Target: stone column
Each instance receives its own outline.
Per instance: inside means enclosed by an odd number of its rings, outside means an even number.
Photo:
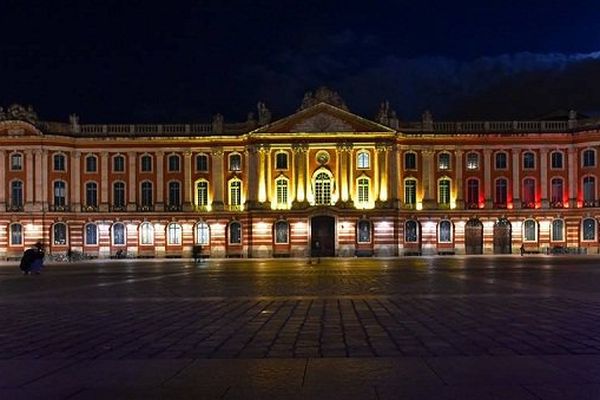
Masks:
[[[0,212],[4,212],[6,209],[6,188],[7,184],[6,175],[6,154],[5,150],[0,149]]]
[[[338,167],[338,175],[336,178],[339,183],[339,189],[338,201],[340,205],[347,201],[349,196],[348,189],[348,181],[346,178],[347,171],[346,156],[346,151],[344,143],[338,143],[336,147],[336,152]]]
[[[377,199],[377,203],[379,203],[379,207],[384,206],[384,204],[388,199],[388,151],[391,147],[386,144],[379,144],[376,146],[377,162],[378,184]]]
[[[292,206],[292,208],[303,208],[307,206],[306,187],[306,168],[305,164],[306,160],[306,155],[308,147],[306,144],[301,143],[299,144],[294,144],[292,147],[294,162],[294,196]]]
[[[184,174],[183,191],[184,191],[183,211],[189,211],[193,210],[192,201],[193,186],[191,174],[192,170],[192,152],[187,150],[184,154]]]
[[[71,152],[70,162],[71,190],[70,194],[72,210],[76,211],[80,211],[81,207],[81,152],[76,150]]]
[[[136,180],[137,172],[137,161],[136,152],[127,152],[128,166],[128,175],[129,173],[128,182],[128,192],[127,211],[135,211],[137,207],[136,204],[137,184]]]
[[[354,207],[353,194],[355,194],[354,187],[354,164],[353,143],[346,143],[346,150],[347,153],[346,158],[346,178],[348,193],[348,199],[346,203],[346,207],[352,208]]]
[[[455,153],[456,183],[455,188],[456,186],[456,208],[463,209],[465,205],[464,202],[464,193],[465,191],[463,185],[463,150],[456,150]]]
[[[394,208],[400,208],[399,193],[399,186],[402,181],[399,159],[399,151],[397,145],[393,145],[390,147],[391,155],[391,162],[389,163],[388,174],[388,183],[390,186],[390,199],[392,202]]]
[[[48,150],[41,150],[41,155],[42,173],[41,177],[42,199],[41,210],[48,210],[48,205],[50,201],[50,197],[53,196],[53,192],[49,192],[49,182],[48,175],[49,177]]]
[[[109,189],[108,168],[109,160],[109,153],[105,151],[101,153],[101,159],[100,164],[101,172],[100,199],[99,210],[104,212],[108,211],[109,207],[108,201],[109,201],[108,191]]]
[[[48,182],[42,178],[45,170],[43,163],[42,150],[37,148],[36,150],[25,150],[26,174],[27,180],[25,184],[26,188],[25,211],[41,211],[43,203],[49,201],[43,197],[43,185]]]
[[[521,208],[520,191],[520,149],[513,149],[512,156],[512,166],[513,172],[512,170],[513,190],[513,207],[516,209]]]
[[[269,197],[267,193],[269,185],[268,183],[269,173],[268,175],[269,163],[269,159],[268,154],[271,148],[267,145],[258,145],[259,161],[259,165],[258,174],[259,178],[258,185],[258,200],[261,204],[260,208],[266,208]]]
[[[224,152],[222,148],[214,148],[212,152],[213,159],[212,178],[213,193],[212,208],[214,210],[224,210],[224,202],[223,193],[224,181],[223,166]]]
[[[491,167],[491,156],[492,152],[491,149],[484,149],[483,154],[484,152],[484,190],[485,208],[492,208],[493,206],[492,186]]]
[[[435,152],[431,150],[423,150],[421,153],[423,160],[423,170],[422,175],[424,190],[424,195],[422,201],[423,209],[433,209],[437,208],[437,201],[433,196],[435,192],[434,164],[434,156]]]
[[[164,179],[164,152],[160,151],[155,153],[156,157],[156,198],[155,211],[163,211],[165,208],[164,193],[165,189],[164,188],[165,184]]]
[[[245,151],[248,162],[247,180],[246,191],[247,189],[246,197],[246,201],[244,207],[247,210],[253,209],[257,208],[258,186],[258,182],[256,172],[258,169],[258,152],[256,146],[250,145],[246,147]]]
[[[541,200],[541,208],[549,208],[548,191],[548,148],[540,148],[540,178]]]
[[[577,149],[574,147],[569,147],[568,152],[568,175],[569,183],[568,181],[569,193],[569,208],[577,208],[577,192],[579,185],[578,179],[579,180],[577,156]]]

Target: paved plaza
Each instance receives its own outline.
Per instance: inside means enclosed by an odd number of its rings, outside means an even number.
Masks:
[[[129,260],[50,264],[40,276],[20,276],[16,263],[0,264],[0,399],[172,399],[253,399],[600,399],[600,257],[544,256],[465,257],[453,256],[384,259],[323,259],[319,264],[297,259],[255,260],[210,260],[197,266],[188,260]]]

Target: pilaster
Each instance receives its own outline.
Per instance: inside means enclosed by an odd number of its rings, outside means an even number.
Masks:
[[[294,195],[292,204],[292,208],[299,209],[308,207],[308,204],[306,196],[306,168],[305,164],[306,160],[306,154],[308,149],[308,145],[304,143],[293,144],[292,149],[294,161]]]
[[[127,189],[128,198],[127,211],[135,211],[136,209],[137,179],[136,181],[137,171],[137,156],[136,152],[127,152],[128,166],[128,171],[129,175],[128,182],[128,191]]]
[[[464,202],[464,197],[463,176],[463,158],[464,150],[456,150],[455,152],[456,184],[456,208],[463,209],[465,205]]]
[[[163,211],[165,207],[164,206],[164,191],[165,193],[164,184],[164,152],[158,151],[156,154],[156,198],[155,211]]]
[[[6,185],[7,187],[6,172],[7,167],[6,160],[6,151],[0,148],[0,212],[6,211]]]
[[[513,204],[514,208],[521,208],[520,191],[520,149],[512,149],[512,166],[513,200]]]
[[[109,153],[105,151],[102,151],[100,159],[101,178],[100,191],[100,199],[99,210],[105,212],[109,210],[109,206],[108,201],[109,199],[108,194],[108,190],[109,182],[108,175]]]
[[[222,148],[215,148],[212,152],[213,161],[212,176],[212,185],[214,193],[213,198],[212,205],[212,209],[218,211],[224,209],[223,191],[224,181],[223,170],[224,152]]]
[[[192,167],[192,152],[187,150],[184,154],[184,179],[183,186],[184,194],[183,211],[190,211],[193,209],[192,202],[192,187],[193,187],[191,175]]]
[[[483,153],[484,155],[484,190],[485,208],[492,208],[493,206],[492,188],[491,165],[491,156],[492,152],[491,149],[484,149]]]
[[[77,150],[71,152],[70,157],[70,162],[71,190],[71,200],[72,210],[80,211],[81,205],[81,152]]]
[[[569,195],[569,207],[574,209],[577,205],[577,199],[578,177],[577,149],[572,145],[568,150],[568,175],[569,183],[568,181]]]
[[[548,191],[548,148],[540,148],[540,178],[541,200],[541,208],[549,208]]]

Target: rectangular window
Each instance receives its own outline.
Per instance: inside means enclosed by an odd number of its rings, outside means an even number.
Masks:
[[[439,183],[439,203],[445,205],[451,204],[450,203],[450,181],[448,180],[441,180]]]
[[[20,154],[12,154],[10,159],[11,161],[11,170],[15,171],[19,171],[23,169],[22,162],[22,155]]]
[[[197,155],[196,160],[196,170],[199,172],[208,172],[208,157],[207,155],[201,154],[202,155]]]
[[[466,166],[468,170],[474,170],[479,168],[479,155],[476,153],[472,152],[467,154],[467,166]]]
[[[441,153],[440,155],[439,153],[438,164],[438,169],[442,170],[446,170],[450,169],[450,154],[446,153]]]
[[[561,152],[556,151],[551,154],[551,168],[554,169],[562,169],[563,167],[563,156]]]
[[[277,203],[281,205],[287,204],[288,200],[288,188],[287,181],[284,179],[278,179],[276,185],[276,191]]]
[[[405,189],[404,198],[405,204],[410,205],[415,205],[416,203],[416,181],[414,180],[406,180],[404,189]]]
[[[496,153],[495,158],[495,165],[496,169],[500,170],[504,170],[507,169],[507,154],[503,152],[499,152],[501,153]]]

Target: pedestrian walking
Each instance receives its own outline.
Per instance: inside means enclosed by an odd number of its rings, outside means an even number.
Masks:
[[[202,246],[200,245],[195,245],[193,248],[193,255],[194,263],[198,264],[201,263],[202,263]]]
[[[24,275],[35,274],[40,275],[43,267],[43,263],[45,255],[44,248],[42,242],[38,241],[32,248],[26,250],[23,255],[20,264],[20,268]]]
[[[318,239],[314,243],[314,255],[317,259],[317,264],[321,263],[320,262],[321,250],[321,245]]]

